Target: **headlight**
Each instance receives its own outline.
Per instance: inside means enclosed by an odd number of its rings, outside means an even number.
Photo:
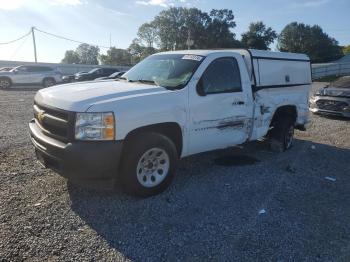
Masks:
[[[342,110],[346,112],[350,112],[350,106],[344,106]]]
[[[115,129],[114,131],[115,123],[114,116],[113,112],[107,112],[105,113],[77,113],[76,117],[75,130],[75,138],[79,140],[113,140],[115,136]]]

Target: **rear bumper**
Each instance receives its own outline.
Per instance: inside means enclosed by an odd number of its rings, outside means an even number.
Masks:
[[[30,137],[31,141],[34,146],[38,160],[46,167],[51,169],[63,176],[71,180],[79,181],[90,180],[108,180],[116,178],[122,151],[123,141],[76,141],[66,144],[60,141],[54,139],[43,134],[33,120],[29,123]]]

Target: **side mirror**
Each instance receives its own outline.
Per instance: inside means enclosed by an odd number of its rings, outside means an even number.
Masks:
[[[18,73],[18,70],[14,70],[13,73],[16,74]]]
[[[206,94],[204,90],[203,82],[202,77],[197,83],[196,87],[197,93],[201,96],[206,96]]]

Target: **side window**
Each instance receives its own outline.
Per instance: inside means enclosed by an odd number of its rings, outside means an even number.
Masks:
[[[40,71],[45,72],[53,71],[53,68],[47,67],[42,67],[41,66]]]
[[[18,67],[17,70],[19,72],[28,72],[27,67],[21,66],[22,67]]]
[[[208,67],[203,74],[201,81],[204,93],[207,94],[223,93],[228,92],[241,92],[242,90],[240,74],[239,67],[237,62],[235,58],[227,57],[223,58],[220,58],[213,61]]]
[[[40,67],[33,66],[29,66],[27,69],[28,72],[39,72],[40,71]]]

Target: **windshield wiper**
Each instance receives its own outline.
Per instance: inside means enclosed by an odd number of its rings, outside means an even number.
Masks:
[[[158,85],[155,81],[151,80],[139,79],[137,80],[128,80],[128,82],[136,82],[143,83],[147,84]]]
[[[156,82],[157,81],[152,80],[140,79],[134,80],[130,80],[125,77],[123,77],[119,78],[127,81],[131,83],[136,83],[134,82],[149,84],[159,86],[165,88],[169,90],[173,90],[180,89],[183,87],[183,84],[177,85],[179,86],[173,86],[175,87],[161,85]]]

